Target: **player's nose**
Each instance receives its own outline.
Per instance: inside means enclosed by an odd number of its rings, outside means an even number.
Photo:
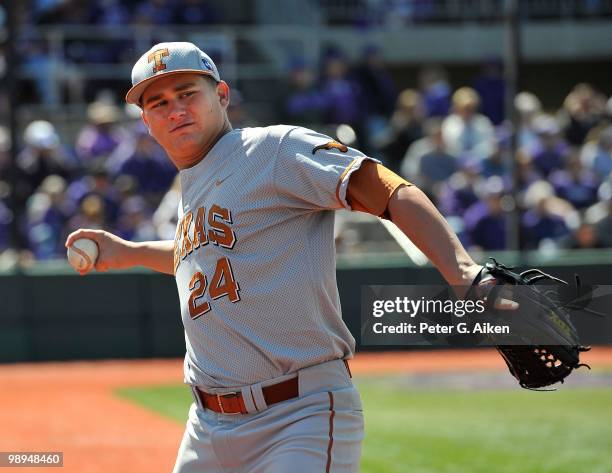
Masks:
[[[183,118],[186,112],[185,107],[178,101],[174,101],[169,103],[168,118],[171,120],[175,120]]]

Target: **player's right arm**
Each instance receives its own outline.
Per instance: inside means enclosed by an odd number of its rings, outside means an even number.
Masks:
[[[123,239],[111,233],[101,230],[79,229],[68,236],[65,246],[69,247],[74,241],[80,238],[88,238],[93,240],[98,244],[99,254],[95,266],[96,271],[106,271],[110,269],[125,269],[137,266],[142,266],[161,273],[174,274],[173,251],[174,242],[170,240],[165,241],[131,242]],[[86,274],[86,270],[80,274]]]

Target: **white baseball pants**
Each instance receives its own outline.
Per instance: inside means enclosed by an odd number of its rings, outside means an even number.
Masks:
[[[364,428],[361,401],[342,360],[335,360],[298,371],[299,397],[269,406],[262,406],[259,399],[257,412],[235,415],[221,414],[203,408],[196,402],[191,406],[185,431],[173,473],[351,473],[359,472],[359,467]],[[253,390],[282,381],[289,376],[285,376],[246,388]]]

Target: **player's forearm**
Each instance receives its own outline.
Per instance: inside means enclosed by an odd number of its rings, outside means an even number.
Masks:
[[[415,186],[403,186],[396,191],[391,198],[388,205],[389,212],[392,220],[429,259],[440,272],[450,285],[470,285],[480,268],[471,258],[447,222],[423,192]]]
[[[152,241],[146,242],[130,243],[130,250],[127,257],[130,266],[143,266],[158,272],[169,274],[174,274],[173,251],[174,242],[171,239],[166,241]]]

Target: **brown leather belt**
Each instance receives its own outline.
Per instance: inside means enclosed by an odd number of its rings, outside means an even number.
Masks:
[[[196,392],[203,407],[219,413],[228,414],[244,414],[248,413],[241,392],[231,392],[219,394],[211,394],[196,388]],[[268,386],[262,387],[262,391],[265,402],[268,406],[274,404],[294,398],[298,397],[299,393],[298,384],[298,377],[296,377]]]
[[[230,392],[219,394],[210,394],[196,387],[195,392],[199,399],[202,406],[215,412],[219,413],[235,415],[248,413],[243,397],[241,392]],[[262,387],[262,393],[265,401],[268,406],[297,397],[299,396],[298,377],[296,377],[274,384]],[[347,361],[343,361],[350,378],[352,375]]]

